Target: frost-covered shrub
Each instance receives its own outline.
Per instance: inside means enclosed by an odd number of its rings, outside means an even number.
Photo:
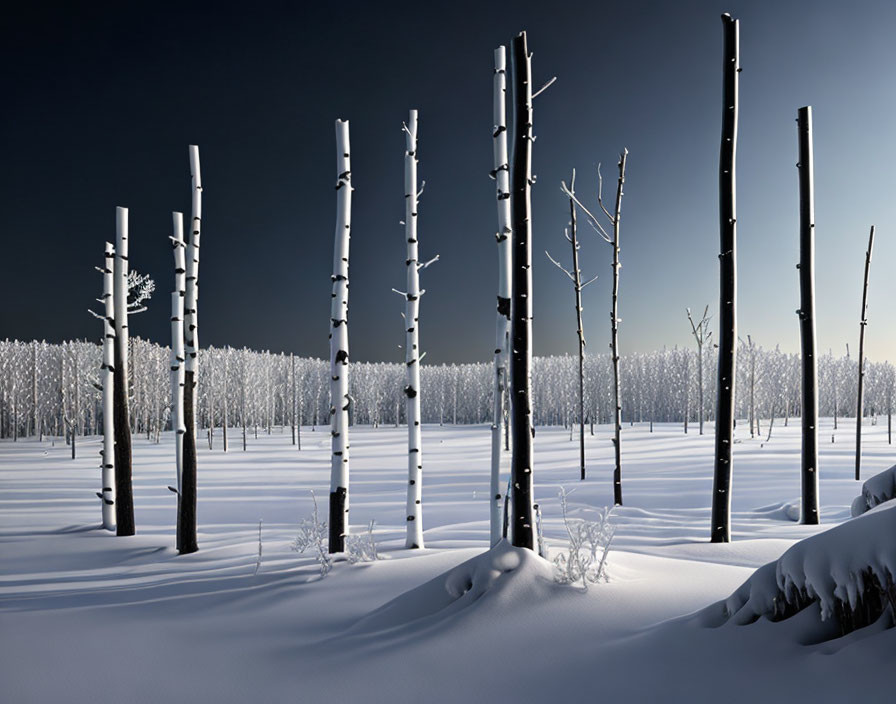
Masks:
[[[321,578],[325,577],[332,568],[332,559],[327,549],[327,522],[319,521],[318,507],[313,490],[311,492],[314,507],[311,517],[302,520],[299,526],[298,533],[291,547],[292,551],[303,553],[309,549],[315,552],[315,556],[319,565]]]
[[[374,521],[370,521],[366,532],[362,534],[346,536],[345,542],[346,556],[349,563],[354,564],[361,562],[371,562],[380,559],[377,550],[373,534]]]
[[[610,522],[612,508],[605,507],[599,511],[597,520],[593,521],[577,518],[570,518],[568,514],[568,493],[565,488],[561,488],[559,495],[562,514],[569,541],[568,552],[557,555],[554,559],[555,579],[558,583],[571,584],[581,581],[583,589],[587,590],[588,583],[597,583],[601,581],[608,581],[606,566],[607,557],[616,528]]]

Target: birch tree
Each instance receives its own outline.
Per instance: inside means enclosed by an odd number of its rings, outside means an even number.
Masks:
[[[183,449],[186,430],[184,423],[185,356],[184,343],[185,277],[186,272],[185,253],[185,244],[183,234],[183,214],[175,211],[172,215],[173,234],[171,238],[174,261],[175,289],[171,295],[171,339],[170,362],[171,423],[175,442],[176,493],[178,523],[181,512],[180,504],[182,488],[183,466]]]
[[[859,335],[857,404],[856,425],[855,478],[860,481],[861,459],[862,421],[864,413],[864,379],[865,375],[864,352],[864,336],[867,323],[867,302],[870,268],[875,228],[872,224],[870,231],[868,246],[866,252],[863,282],[863,291]]]
[[[511,257],[510,226],[511,218],[506,113],[506,53],[503,45],[494,51],[493,106],[493,146],[494,168],[491,175],[496,185],[497,225],[496,239],[498,250],[498,279],[495,346],[494,351],[494,392],[491,431],[490,518],[490,545],[496,545],[502,538],[503,526],[502,506],[504,499],[504,485],[501,478],[501,439],[505,424],[504,413],[508,380],[508,351],[511,323],[511,300],[510,279]]]
[[[344,552],[345,537],[348,533],[349,495],[349,458],[348,415],[350,402],[349,391],[349,351],[348,318],[349,254],[351,218],[351,185],[349,121],[338,119],[335,124],[337,153],[337,206],[334,248],[330,326],[330,404],[331,426],[331,477],[329,511],[329,540],[328,549],[330,553]]]
[[[419,197],[423,190],[422,185],[418,192],[417,179],[417,132],[418,110],[410,110],[408,122],[403,124],[406,141],[404,164],[405,237],[407,246],[406,257],[406,292],[399,292],[405,299],[405,310],[403,314],[406,331],[405,349],[406,383],[404,390],[406,398],[406,413],[408,432],[408,483],[406,505],[406,548],[423,548],[422,505],[422,447],[420,381],[420,363],[423,356],[419,351],[419,309],[420,299],[424,292],[419,286],[419,272],[438,260],[438,256],[424,263],[419,262],[417,232]]]
[[[114,374],[114,424],[115,444],[114,448],[116,531],[119,536],[135,535],[134,511],[132,486],[131,443],[128,400],[128,220],[128,208],[118,207],[116,211],[116,240],[113,278],[114,311],[115,319],[115,344],[113,368]]]
[[[723,58],[723,83],[722,124],[719,167],[720,216],[720,296],[718,374],[715,428],[715,451],[711,519],[711,542],[730,542],[730,519],[733,433],[735,404],[737,332],[736,303],[736,151],[738,114],[739,44],[739,22],[726,13],[722,17],[724,39]]]
[[[183,424],[184,429],[183,454],[177,528],[177,550],[181,555],[198,551],[196,515],[197,469],[196,425],[195,420],[197,394],[198,356],[199,345],[197,308],[199,295],[199,264],[202,209],[202,188],[198,147],[190,144],[189,151],[192,187],[191,228],[186,251],[184,313],[184,342],[185,346]]]
[[[100,300],[104,307],[103,315],[99,316],[103,321],[103,360],[101,369],[103,430],[103,446],[100,452],[102,473],[102,492],[97,494],[101,501],[103,526],[106,530],[116,530],[115,501],[115,467],[114,460],[115,448],[114,425],[114,363],[116,339],[115,334],[114,279],[114,246],[106,241],[105,246],[103,269],[99,269],[103,276],[103,294]]]

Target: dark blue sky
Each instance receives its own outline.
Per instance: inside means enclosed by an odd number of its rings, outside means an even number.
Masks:
[[[536,101],[534,161],[535,351],[543,355],[575,349],[572,290],[542,251],[567,259],[562,232],[568,210],[558,182],[577,167],[579,194],[588,201],[598,160],[610,177],[620,148],[630,149],[622,232],[621,343],[623,353],[689,343],[684,307],[717,306],[717,178],[722,10],[741,18],[741,111],[739,155],[740,332],[767,346],[798,350],[796,110],[805,103],[815,106],[819,346],[841,351],[857,337],[863,258],[869,224],[878,224],[867,348],[872,359],[896,358],[894,205],[896,149],[893,137],[896,4],[889,2],[694,2],[422,3],[30,3],[6,12],[0,33],[3,74],[0,296],[0,337],[99,338],[99,324],[85,312],[99,292],[103,242],[114,238],[115,205],[131,208],[131,265],[154,276],[158,289],[150,309],[132,321],[131,332],[166,342],[172,271],[169,237],[171,210],[189,211],[188,143],[200,145],[204,191],[200,316],[201,341],[326,356],[335,196],[334,119],[351,120],[354,203],[351,262],[350,342],[355,359],[398,360],[403,302],[390,289],[404,285],[402,122],[409,108],[419,108],[420,176],[428,182],[420,210],[421,257],[442,256],[425,274],[420,328],[429,362],[486,360],[492,348],[496,258],[491,143],[492,50],[527,28],[537,84],[558,75],[558,81]],[[584,275],[601,274],[585,295],[585,327],[591,350],[603,351],[607,340],[610,248],[582,227]]]

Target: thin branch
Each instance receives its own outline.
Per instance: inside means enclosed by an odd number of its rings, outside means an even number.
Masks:
[[[587,220],[590,225],[607,243],[612,243],[612,239],[601,225],[594,215],[586,208],[566,186],[565,182],[561,181],[561,190],[581,208],[586,215]]]
[[[437,254],[436,256],[424,263],[417,263],[418,270],[421,271],[427,268],[432,264],[440,260],[440,255]]]
[[[534,99],[548,88],[558,79],[554,76],[536,92],[532,94],[531,98]]]
[[[594,277],[587,281],[582,284],[581,283],[580,289],[584,288],[599,278],[596,274]]]
[[[598,174],[598,202],[600,207],[606,216],[609,220],[611,224],[615,225],[615,218],[608,210],[603,204],[602,199],[602,183],[601,164],[599,163],[597,168]]]
[[[544,251],[549,260],[569,277],[571,281],[575,283],[575,279],[572,273],[561,265],[560,263],[551,256],[547,250]]]

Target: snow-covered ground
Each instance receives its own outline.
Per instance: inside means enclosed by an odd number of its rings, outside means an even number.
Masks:
[[[178,557],[174,551],[173,440],[167,433],[160,444],[134,438],[134,475],[137,536],[119,539],[100,529],[98,440],[85,439],[74,462],[63,443],[0,442],[0,700],[11,702],[445,702],[585,700],[660,701],[891,701],[896,628],[837,647],[803,644],[786,621],[712,627],[692,613],[730,596],[759,566],[777,558],[797,540],[846,520],[862,486],[853,479],[854,420],[842,421],[833,445],[829,418],[820,431],[822,527],[798,526],[799,422],[777,423],[770,443],[738,428],[733,491],[733,543],[708,544],[713,435],[683,434],[679,425],[626,425],[623,432],[623,507],[613,511],[618,530],[609,559],[609,582],[582,589],[553,583],[549,563],[506,547],[483,557],[488,535],[489,430],[485,427],[424,427],[424,551],[405,551],[406,428],[355,428],[352,433],[351,522],[354,529],[373,521],[383,560],[352,565],[339,561],[324,580],[312,555],[290,551],[299,521],[311,513],[313,489],[325,516],[329,474],[329,432],[303,428],[301,453],[290,442],[289,429],[251,437],[245,453],[233,429],[229,453],[222,453],[219,430],[213,451],[199,439],[199,553]],[[577,445],[562,428],[539,428],[536,437],[536,491],[552,556],[563,550],[565,533],[556,492],[567,487],[572,516],[586,517],[612,500],[610,429],[604,426],[587,438],[590,479],[578,482]],[[865,428],[863,480],[894,464],[896,451],[887,445],[885,421]],[[257,576],[258,520],[263,519],[263,558]]]

